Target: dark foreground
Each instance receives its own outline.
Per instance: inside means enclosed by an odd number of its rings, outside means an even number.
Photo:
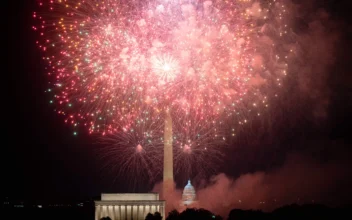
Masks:
[[[266,213],[261,211],[251,210],[244,210],[234,209],[224,218],[223,218],[203,209],[188,209],[181,213],[174,211],[170,212],[168,216],[161,219],[170,220],[191,220],[195,219],[210,220],[218,220],[222,219],[237,220],[250,220],[254,219],[267,220],[307,219],[311,220],[316,219],[338,219],[336,220],[345,219],[352,219],[351,211],[352,211],[350,207],[336,208],[331,208],[320,205],[304,205],[300,206],[296,205],[291,205],[279,208],[270,213]],[[42,208],[15,208],[11,207],[7,208],[2,207],[1,215],[1,219],[18,220],[30,219],[41,220],[94,220],[94,206],[87,206],[85,207],[72,207],[58,208],[54,207]],[[151,220],[160,220],[160,216],[148,215],[146,219]]]

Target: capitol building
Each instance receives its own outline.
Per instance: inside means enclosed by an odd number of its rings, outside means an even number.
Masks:
[[[196,207],[198,205],[196,193],[195,189],[192,185],[190,180],[188,180],[188,182],[186,186],[184,188],[182,195],[181,207],[186,208],[192,207]]]

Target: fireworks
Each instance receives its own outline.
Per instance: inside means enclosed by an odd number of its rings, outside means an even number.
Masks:
[[[99,147],[101,158],[104,164],[104,167],[108,167],[115,175],[117,173],[125,177],[132,173],[134,177],[138,176],[152,182],[162,173],[163,153],[164,142],[163,137],[163,114],[155,120],[137,120],[129,129],[119,133],[108,134],[100,138]],[[174,165],[175,175],[180,178],[188,178],[191,176],[205,177],[215,173],[223,155],[221,146],[226,144],[225,134],[216,125],[215,117],[212,119],[202,120],[198,118],[194,118],[189,115],[189,117],[183,117],[173,121],[173,143]],[[137,185],[135,178],[131,177],[129,183]]]
[[[130,185],[138,185],[138,181],[142,179],[149,182],[151,184],[162,171],[161,163],[162,165],[163,140],[162,136],[163,126],[162,120],[158,120],[138,119],[130,127],[122,132],[109,134],[100,138],[98,149],[101,156],[101,160],[104,165],[103,167],[108,167],[113,174],[113,176],[122,176],[125,178],[131,177],[128,181]],[[138,180],[135,177],[138,176]]]
[[[221,132],[222,123],[233,116],[239,115],[254,107],[258,111],[267,105],[267,91],[275,90],[281,84],[282,78],[286,75],[288,66],[286,62],[288,50],[282,42],[289,30],[285,22],[286,7],[278,1],[253,1],[249,0],[225,1],[208,0],[168,1],[135,1],[107,0],[103,1],[39,0],[40,12],[34,12],[33,17],[39,22],[32,28],[39,33],[38,45],[45,53],[44,60],[48,63],[47,70],[51,80],[48,92],[53,94],[51,103],[55,104],[58,114],[66,116],[66,122],[75,126],[84,125],[92,133],[112,134],[125,138],[132,134],[130,129],[140,122],[153,121],[156,125],[164,110],[171,109],[173,118],[180,119],[174,130],[175,148],[182,148],[184,153],[197,152],[196,148],[206,150],[208,145],[215,145]],[[150,146],[143,141],[121,143],[135,149],[133,153],[142,154]],[[189,118],[196,118],[197,126],[190,122]],[[245,121],[232,122],[240,125]]]
[[[197,176],[203,178],[216,173],[218,166],[221,162],[223,154],[223,147],[227,144],[224,130],[220,129],[217,125],[216,117],[204,119],[197,118],[190,115],[188,117],[184,117],[174,121],[173,125],[174,133],[173,150],[174,148],[174,168],[176,176],[184,180],[188,178]]]

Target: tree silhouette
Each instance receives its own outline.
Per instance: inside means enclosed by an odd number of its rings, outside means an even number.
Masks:
[[[173,210],[170,212],[169,213],[166,219],[167,220],[179,220],[180,218],[180,214],[177,210]]]
[[[186,210],[179,214],[178,218],[176,219],[181,220],[191,220],[195,219],[210,220],[223,219],[219,216],[217,216],[211,212],[207,210],[203,209],[186,209]]]
[[[157,220],[162,220],[162,218],[161,213],[157,212],[155,212],[153,217],[155,217],[152,219]]]
[[[149,213],[146,215],[146,216],[145,220],[154,220],[154,218],[153,214]]]
[[[150,213],[148,213],[145,219],[146,220],[162,220],[162,218],[161,213],[157,212],[155,212],[154,215]]]

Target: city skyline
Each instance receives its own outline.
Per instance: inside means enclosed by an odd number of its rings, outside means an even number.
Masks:
[[[330,45],[334,45],[333,52],[323,43],[322,51],[333,53],[333,57],[327,56],[315,57],[315,53],[311,53],[311,61],[318,69],[307,82],[297,85],[292,85],[277,98],[272,104],[271,112],[266,113],[269,118],[265,125],[255,121],[238,133],[236,137],[224,151],[226,156],[214,175],[204,177],[175,175],[176,189],[183,189],[189,179],[205,198],[207,186],[214,186],[211,192],[218,192],[216,186],[226,186],[227,191],[242,197],[247,197],[236,190],[245,190],[240,184],[246,182],[257,188],[255,192],[264,191],[266,195],[260,195],[257,202],[272,200],[270,194],[283,200],[295,200],[284,196],[286,190],[288,194],[304,194],[302,200],[329,203],[351,203],[350,199],[345,196],[349,192],[350,175],[348,170],[351,140],[350,131],[352,103],[350,90],[351,76],[349,72],[349,60],[351,56],[345,48],[351,48],[351,25],[348,21],[349,16],[343,1],[331,1],[324,3],[315,3],[313,9],[307,7],[307,13],[312,13],[315,17],[302,14],[301,23],[294,27],[305,34],[309,28],[316,28],[311,41],[322,39],[317,45],[325,41]],[[91,198],[103,192],[150,192],[154,185],[162,181],[162,175],[157,176],[153,182],[148,184],[142,179],[132,186],[122,178],[102,166],[102,161],[97,158],[99,147],[98,141],[83,130],[74,131],[62,122],[62,118],[58,118],[48,103],[49,98],[44,92],[47,88],[45,70],[42,65],[41,55],[34,44],[36,39],[31,29],[31,14],[35,6],[35,1],[13,2],[4,3],[10,9],[5,12],[8,39],[5,46],[10,48],[6,51],[7,58],[4,64],[5,105],[5,123],[3,161],[2,169],[5,176],[4,195],[28,200],[73,199]],[[300,87],[308,84],[310,97],[303,95],[291,96]],[[320,191],[313,187],[320,181],[326,182]],[[275,191],[280,182],[289,187]],[[319,8],[325,8],[327,16],[320,14]],[[313,183],[305,188],[298,185],[307,182]],[[318,68],[319,61],[322,62],[323,69]],[[321,30],[320,23],[327,25]],[[302,180],[303,176],[307,178],[306,182]],[[290,105],[285,101],[290,98]],[[292,174],[285,176],[285,172]]]

